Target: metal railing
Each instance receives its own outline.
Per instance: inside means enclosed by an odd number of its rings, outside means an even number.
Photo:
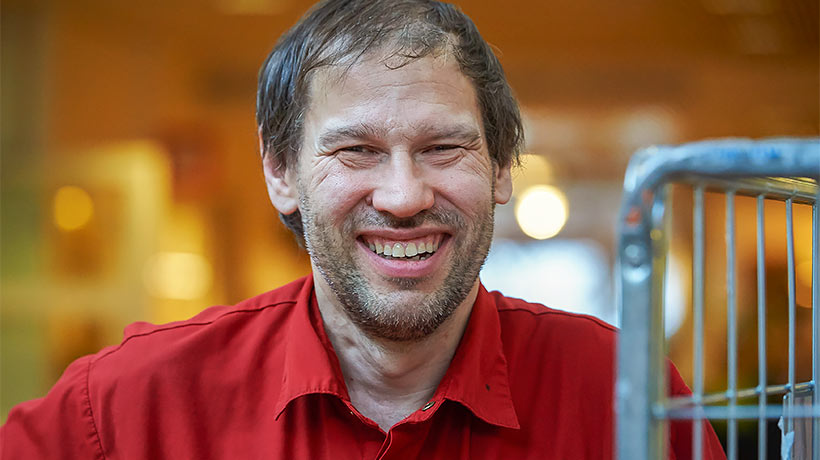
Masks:
[[[668,421],[693,420],[693,458],[701,459],[703,442],[701,424],[713,420],[726,420],[726,451],[728,460],[738,459],[738,420],[757,420],[759,459],[765,458],[767,447],[766,420],[781,418],[785,443],[794,432],[795,420],[810,420],[811,460],[820,460],[820,338],[820,258],[818,254],[820,221],[820,187],[820,139],[776,139],[761,141],[732,139],[694,143],[675,147],[651,147],[638,152],[630,162],[625,178],[624,193],[619,221],[618,264],[618,303],[622,329],[618,346],[618,373],[616,385],[617,457],[622,460],[666,459]],[[663,290],[669,240],[666,226],[667,196],[670,184],[684,184],[692,189],[692,300],[691,304],[693,377],[691,397],[668,397],[667,388]],[[719,392],[704,394],[704,251],[705,231],[704,196],[707,191],[725,194],[726,332],[727,389]],[[767,325],[764,202],[768,200],[784,201],[786,211],[788,324],[787,381],[771,384],[767,375],[766,337]],[[756,198],[757,328],[757,356],[738,356],[736,227],[735,202],[738,194]],[[812,207],[811,381],[795,381],[795,278],[793,206],[797,204]],[[738,388],[738,360],[758,360],[757,387]],[[784,405],[766,403],[771,395],[784,395]],[[795,398],[810,397],[810,405],[795,405]],[[787,446],[783,455],[791,459]],[[739,404],[751,400],[753,404]]]

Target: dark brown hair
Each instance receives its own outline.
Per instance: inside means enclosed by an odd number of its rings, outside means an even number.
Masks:
[[[497,167],[517,164],[520,150],[523,144],[523,131],[518,105],[506,80],[503,69],[489,45],[482,38],[473,22],[455,6],[430,0],[328,0],[319,3],[306,13],[299,22],[281,37],[261,67],[259,74],[256,117],[265,156],[270,156],[272,166],[283,170],[294,165],[302,143],[303,118],[308,106],[311,73],[319,68],[341,64],[351,66],[367,53],[377,50],[385,52],[387,57],[404,59],[403,63],[439,52],[450,53],[456,58],[461,70],[473,83],[482,115],[483,127],[490,155]],[[297,212],[289,216],[282,216],[283,222],[302,239],[301,218]]]

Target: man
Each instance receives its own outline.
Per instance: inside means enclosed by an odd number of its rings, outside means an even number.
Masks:
[[[324,1],[281,38],[260,71],[257,120],[265,177],[271,201],[310,253],[313,275],[231,307],[214,307],[187,321],[160,326],[130,325],[121,344],[73,363],[45,399],[19,405],[1,433],[5,458],[447,458],[613,458],[614,329],[594,318],[564,313],[485,291],[477,277],[491,243],[494,205],[510,200],[511,172],[523,139],[519,110],[497,60],[470,20],[453,6],[424,0],[394,1]],[[690,455],[691,429],[677,424],[670,430],[670,445],[678,458]],[[722,456],[714,433],[706,431],[707,458]],[[670,392],[688,392],[672,367]]]

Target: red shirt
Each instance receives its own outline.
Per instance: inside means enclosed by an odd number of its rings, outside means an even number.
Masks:
[[[613,400],[615,329],[592,317],[562,312],[480,290],[459,348],[430,402],[385,432],[351,405],[336,355],[326,335],[316,302],[311,276],[235,305],[210,308],[190,320],[157,326],[140,322],[127,327],[122,343],[73,362],[46,397],[16,406],[0,432],[0,448],[4,459],[62,458],[75,459],[396,459],[416,458],[465,459],[471,458],[608,459],[613,455]],[[691,431],[679,423],[670,430],[670,443],[679,458],[689,458]],[[707,428],[705,458],[725,458],[713,431]],[[689,392],[672,367],[671,393]]]

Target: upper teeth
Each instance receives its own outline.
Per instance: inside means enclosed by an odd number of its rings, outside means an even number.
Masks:
[[[407,242],[383,241],[372,240],[368,241],[369,248],[376,253],[382,255],[396,257],[408,257],[408,258],[427,253],[432,254],[438,249],[440,237],[433,237],[422,240]]]

